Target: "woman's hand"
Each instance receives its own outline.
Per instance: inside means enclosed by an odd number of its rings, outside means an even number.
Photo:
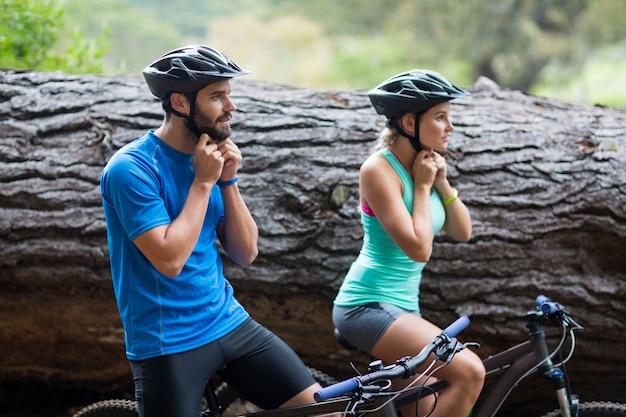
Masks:
[[[413,162],[412,168],[413,180],[415,185],[422,185],[430,187],[432,186],[436,178],[438,171],[438,167],[434,155],[440,156],[431,150],[421,150],[416,156]]]
[[[432,157],[434,161],[437,168],[437,171],[433,182],[435,186],[440,185],[447,180],[447,164],[445,158],[436,152],[432,151]]]

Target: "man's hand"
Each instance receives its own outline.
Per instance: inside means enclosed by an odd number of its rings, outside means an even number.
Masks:
[[[217,143],[217,149],[221,154],[224,161],[222,172],[219,180],[224,181],[229,181],[235,177],[242,161],[242,155],[240,150],[231,139],[227,139]]]
[[[194,169],[195,181],[206,182],[214,184],[220,179],[225,165],[225,159],[220,151],[218,143],[212,143],[210,137],[206,134],[202,134],[196,144],[192,158],[192,162]]]

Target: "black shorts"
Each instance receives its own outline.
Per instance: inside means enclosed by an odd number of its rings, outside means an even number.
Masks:
[[[138,361],[130,361],[135,383],[135,393],[138,403],[141,417],[171,416],[184,417],[197,417],[204,388],[213,374],[217,373],[247,400],[264,409],[276,408],[316,382],[304,364],[291,348],[278,337],[251,318],[237,329],[218,340],[202,347],[190,351]]]

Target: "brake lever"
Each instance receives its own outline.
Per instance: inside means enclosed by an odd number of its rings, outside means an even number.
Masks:
[[[391,388],[391,381],[387,380],[384,386],[374,384],[372,385],[366,385],[360,386],[359,390],[355,394],[351,401],[351,405],[349,409],[346,413],[346,415],[357,416],[357,408],[368,404],[368,402],[373,401],[377,397],[384,395],[388,395],[384,392]]]
[[[463,349],[470,347],[472,347],[478,349],[482,346],[478,343],[476,342],[467,342],[463,344]]]
[[[456,338],[452,338],[449,343],[439,347],[435,350],[435,356],[440,360],[445,363],[449,363],[454,355],[457,351],[459,344],[458,340]]]
[[[555,311],[550,312],[542,310],[543,314],[551,323],[558,324],[564,324],[567,326],[572,328],[572,330],[585,330],[584,326],[577,323],[572,317],[568,310],[558,303],[554,303]]]
[[[447,364],[451,361],[453,356],[457,353],[469,347],[473,347],[480,348],[480,344],[476,342],[471,342],[461,343],[456,339],[452,339],[449,344],[439,347],[435,352],[436,357],[440,360]]]
[[[586,328],[578,323],[568,314],[566,318],[564,320],[574,331],[577,330],[586,330]]]

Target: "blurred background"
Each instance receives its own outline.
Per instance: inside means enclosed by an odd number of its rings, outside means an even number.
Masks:
[[[162,53],[185,44],[202,43],[215,47],[252,73],[247,78],[294,86],[324,89],[370,89],[391,75],[413,68],[436,69],[457,85],[470,86],[482,74],[504,87],[575,103],[626,108],[626,0],[222,0],[0,0],[0,67],[81,73],[140,76],[141,70]]]

